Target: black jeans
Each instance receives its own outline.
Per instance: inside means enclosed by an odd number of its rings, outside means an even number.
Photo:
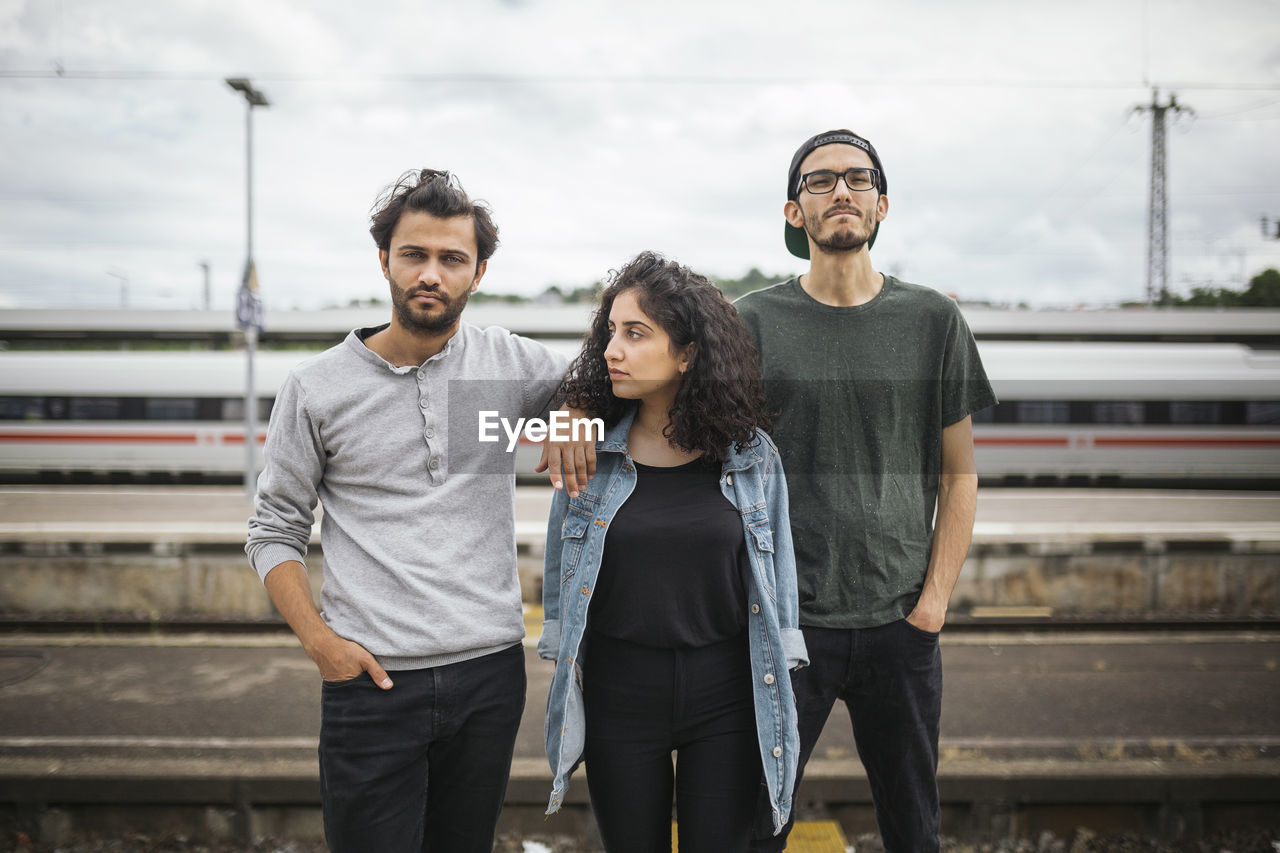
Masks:
[[[746,850],[750,839],[756,792],[762,772],[754,709],[747,635],[707,646],[672,650],[640,645],[593,633],[582,661],[586,731],[584,757],[592,806],[607,853],[652,853],[671,850],[671,813],[674,783],[680,853],[733,853]],[[673,781],[671,755],[678,752]]]
[[[352,681],[323,684],[319,757],[326,842],[334,853],[353,851],[431,851],[435,853],[491,853],[510,770],[515,740],[524,707],[526,680],[522,645],[475,659],[439,667],[391,672],[394,688],[384,692],[364,673]]]
[[[937,634],[923,632],[904,620],[868,629],[831,629],[802,627],[811,664],[791,675],[796,696],[801,751],[797,784],[837,698],[848,706],[857,750],[870,784],[879,830],[887,853],[929,853],[939,850],[940,808],[936,777],[942,688],[942,666]],[[794,821],[794,813],[780,836],[772,837],[767,797],[762,794],[757,806],[756,837],[750,850],[760,853],[781,853]]]

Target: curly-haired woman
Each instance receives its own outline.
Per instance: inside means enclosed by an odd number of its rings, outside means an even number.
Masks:
[[[769,426],[755,351],[734,309],[705,277],[648,251],[612,275],[584,345],[561,386],[560,396],[570,407],[604,418],[607,434],[597,446],[597,473],[575,499],[556,491],[549,518],[543,593],[545,619],[539,654],[557,663],[548,698],[545,747],[555,776],[548,814],[560,808],[572,769],[585,760],[591,802],[607,852],[669,850],[673,787],[681,852],[746,850],[760,785],[767,786],[776,833],[790,812],[798,748],[795,708],[788,670],[807,662],[798,616],[795,570],[787,511],[787,493],[777,449],[763,430]]]

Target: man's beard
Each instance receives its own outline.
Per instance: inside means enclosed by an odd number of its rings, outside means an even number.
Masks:
[[[826,237],[819,238],[809,227],[809,221],[807,216],[805,222],[805,230],[818,248],[825,253],[832,254],[855,252],[863,247],[869,240],[874,231],[874,225],[864,234],[859,233],[855,228],[836,229]]]
[[[416,287],[404,292],[393,286],[392,291],[393,309],[401,325],[410,331],[433,334],[448,331],[457,321],[469,300],[470,290],[465,291],[455,299],[450,297],[441,289]],[[442,303],[442,312],[433,315],[417,313],[412,309],[410,302],[414,295],[425,292],[434,294]]]

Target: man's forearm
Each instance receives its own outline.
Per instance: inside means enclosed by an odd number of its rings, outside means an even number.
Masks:
[[[917,610],[931,622],[930,630],[940,630],[953,591],[970,545],[976,510],[977,474],[942,475],[939,485],[937,515],[932,543],[931,556]]]
[[[295,561],[288,561],[278,565],[269,572],[265,579],[265,586],[275,606],[298,637],[303,646],[312,657],[314,649],[326,640],[338,637],[323,620],[314,603],[306,570],[302,563]]]

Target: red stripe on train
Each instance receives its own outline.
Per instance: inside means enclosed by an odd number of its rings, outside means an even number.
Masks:
[[[1071,441],[1066,437],[992,437],[991,436],[974,436],[973,441],[975,446],[999,445],[1004,446],[1041,446],[1068,447]]]
[[[1121,447],[1144,446],[1180,447],[1280,447],[1280,439],[1261,437],[1188,437],[1154,438],[1094,437],[1093,442],[1094,447],[1108,446]]]
[[[189,433],[154,433],[148,434],[116,433],[0,433],[0,441],[23,443],[27,442],[46,443],[142,443],[193,444],[197,443],[197,436]]]
[[[0,433],[0,442],[15,443],[92,443],[101,444],[124,443],[199,444],[199,437],[194,433],[32,433],[28,432],[14,433]],[[244,436],[239,434],[227,434],[214,437],[221,443],[244,444]],[[265,434],[259,434],[258,439],[259,445],[265,441]]]

